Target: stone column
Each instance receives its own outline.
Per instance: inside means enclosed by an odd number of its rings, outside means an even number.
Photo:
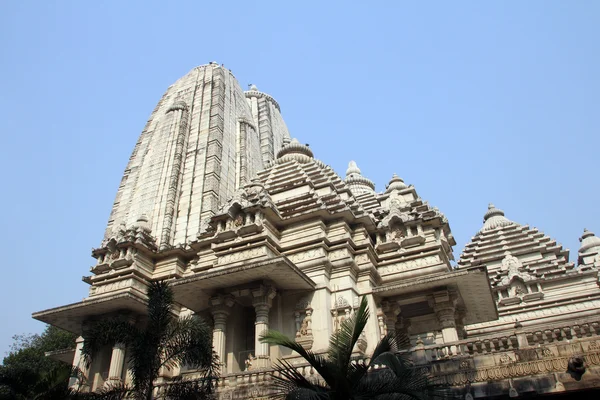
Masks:
[[[270,366],[269,353],[269,344],[260,342],[260,336],[268,331],[269,327],[269,312],[272,305],[272,300],[276,294],[276,290],[271,286],[266,286],[262,285],[258,288],[252,290],[253,304],[256,313],[255,332],[255,354],[257,367],[262,368]]]
[[[458,334],[456,328],[456,320],[455,316],[456,306],[456,296],[452,295],[447,291],[442,291],[434,293],[433,298],[434,303],[433,306],[435,313],[442,330],[442,336],[445,344],[446,343],[458,341]],[[456,350],[455,346],[452,346],[451,350],[453,354],[456,354]]]
[[[109,373],[107,382],[114,383],[121,382],[125,358],[125,344],[118,343],[113,346],[110,363],[109,369]]]
[[[398,304],[394,302],[390,302],[384,299],[381,304],[382,311],[384,319],[384,334],[392,333],[396,331],[396,325],[398,321],[398,316],[401,310]]]
[[[73,367],[77,367],[82,375],[81,380],[74,376],[70,378],[69,383],[69,387],[74,390],[78,389],[82,392],[89,392],[90,386],[88,381],[89,375],[89,365],[85,361],[83,356],[81,352],[83,348],[84,338],[81,336],[76,339],[76,347],[73,362]]]
[[[211,308],[211,312],[213,316],[214,323],[213,332],[213,347],[219,358],[219,363],[223,371],[226,370],[226,324],[228,316],[234,303],[233,297],[228,295],[219,295],[211,298],[210,300]]]

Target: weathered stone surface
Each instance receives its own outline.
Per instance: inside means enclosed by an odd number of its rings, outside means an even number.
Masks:
[[[272,392],[271,362],[283,357],[308,379],[318,379],[317,373],[291,351],[261,343],[258,336],[267,329],[279,330],[313,352],[324,353],[330,336],[355,313],[361,298],[366,297],[372,315],[354,350],[356,356],[369,355],[381,337],[393,331],[408,335],[411,344],[408,352],[418,368],[429,371],[435,380],[451,386],[464,398],[510,397],[562,392],[600,386],[600,291],[598,284],[600,241],[592,232],[584,231],[577,267],[568,260],[568,251],[536,229],[509,220],[502,211],[491,205],[484,217],[484,225],[463,252],[456,268],[452,267],[454,240],[447,217],[418,196],[416,189],[394,174],[383,192],[375,192],[375,186],[352,161],[344,179],[315,156],[309,146],[289,138],[277,101],[254,86],[244,93],[229,71],[214,63],[196,68],[169,88],[154,111],[135,148],[118,191],[105,238],[93,255],[98,261],[84,281],[91,285],[89,297],[78,303],[36,313],[33,317],[85,336],[85,327],[98,319],[124,317],[134,322],[144,319],[145,288],[150,280],[171,279],[180,317],[196,313],[212,320],[214,346],[220,358],[221,378],[218,386],[220,399],[264,398]],[[99,388],[107,379],[131,381],[123,365],[126,348],[103,351],[90,367],[91,389]],[[163,371],[160,380],[166,384],[175,375],[195,376],[195,371],[182,366],[171,371]]]

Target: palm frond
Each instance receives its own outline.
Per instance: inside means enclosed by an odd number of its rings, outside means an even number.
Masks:
[[[339,385],[347,385],[349,376],[348,375],[353,349],[365,327],[369,317],[369,311],[367,298],[363,297],[359,307],[353,315],[342,323],[338,331],[334,332],[330,339],[328,353],[328,360],[335,365],[336,379]],[[348,386],[343,390],[349,390]]]
[[[272,329],[260,336],[260,342],[278,345],[294,351],[302,357],[315,369],[325,382],[330,385],[334,384],[336,377],[332,372],[332,368],[330,368],[330,362],[322,356],[317,355],[310,351],[305,349],[298,343],[280,332],[273,330]]]
[[[116,343],[120,343],[127,345],[135,341],[140,335],[139,330],[134,326],[126,321],[111,319],[106,319],[97,322],[92,328],[84,333],[84,342],[82,350],[82,354],[86,362],[89,363],[94,355],[104,346],[109,345],[113,345]]]
[[[207,375],[205,375],[199,378],[188,379],[180,376],[173,379],[167,386],[163,396],[164,400],[207,400],[216,399],[215,391],[216,383],[216,377]]]
[[[162,365],[172,368],[177,364],[185,364],[191,367],[196,368],[211,369],[215,370],[216,364],[216,355],[212,349],[212,333],[211,329],[205,321],[196,317],[191,316],[178,320],[174,321],[169,325],[167,334],[163,337],[163,358]]]
[[[136,341],[129,344],[128,351],[129,355],[128,359],[129,363],[129,368],[132,374],[132,382],[134,390],[141,392],[147,391],[158,374],[162,363],[161,362],[160,343],[159,338],[156,333],[146,330],[139,335]]]
[[[298,371],[297,367],[284,360],[279,360],[274,367],[276,372],[272,374],[273,380],[272,388],[275,390],[271,398],[276,399],[323,399],[330,389],[330,387],[321,383],[318,379],[311,381]]]
[[[173,314],[171,313],[174,295],[172,290],[167,281],[158,281],[156,282],[152,282],[148,288],[147,294],[148,296],[148,303],[147,307],[148,313],[148,325],[147,330],[159,336],[165,333],[169,324],[174,318]]]

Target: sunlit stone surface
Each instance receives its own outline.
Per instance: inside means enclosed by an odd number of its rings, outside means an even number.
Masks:
[[[317,354],[326,350],[329,336],[354,313],[363,295],[368,299],[371,317],[355,349],[357,355],[371,353],[382,336],[390,332],[406,333],[412,341],[407,350],[418,368],[426,368],[437,381],[451,385],[462,398],[509,397],[584,390],[600,386],[600,291],[598,285],[600,239],[587,229],[582,235],[577,264],[569,261],[569,251],[535,228],[509,220],[501,210],[490,204],[481,228],[464,249],[455,268],[451,264],[455,242],[446,216],[419,196],[415,188],[394,173],[387,187],[379,191],[352,160],[343,178],[316,157],[308,146],[289,136],[276,101],[253,85],[244,93],[230,71],[214,63],[194,69],[169,88],[153,112],[136,145],[121,182],[103,240],[93,254],[97,261],[84,281],[90,285],[89,297],[81,302],[35,313],[33,317],[81,335],[76,351],[56,353],[54,357],[68,357],[81,366],[79,351],[87,328],[101,318],[121,318],[133,324],[144,324],[146,289],[150,280],[171,279],[180,315],[198,314],[213,324],[214,348],[220,358],[219,398],[224,399],[266,398],[270,389],[270,369],[274,360],[284,357],[310,379],[316,375],[302,360],[284,349],[259,343],[259,336],[265,329],[278,329]],[[118,344],[99,354],[85,371],[92,391],[110,381],[132,381],[126,365],[127,349]],[[193,377],[196,372],[182,365],[174,370],[161,370],[160,382],[166,384],[178,374]]]

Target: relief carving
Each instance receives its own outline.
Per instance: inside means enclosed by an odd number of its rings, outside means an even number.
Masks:
[[[312,322],[312,314],[313,310],[308,299],[301,299],[296,305],[296,310],[294,313],[296,328],[296,341],[306,349],[310,350],[314,341],[311,324]]]

